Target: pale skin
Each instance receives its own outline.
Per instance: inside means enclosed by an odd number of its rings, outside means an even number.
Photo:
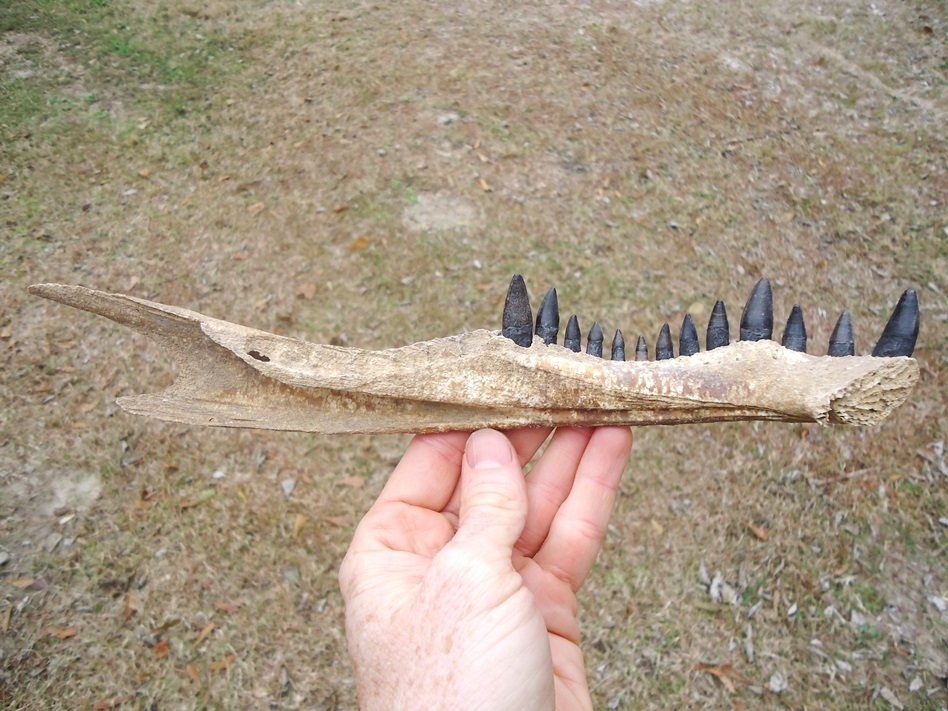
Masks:
[[[378,499],[360,523],[338,576],[345,600],[348,643],[362,711],[410,709],[500,710],[546,709],[576,711],[592,709],[581,649],[576,596],[599,552],[632,442],[630,429],[623,427],[557,429],[542,457],[524,477],[523,469],[549,434],[549,429],[520,429],[503,434],[492,430],[415,436]]]

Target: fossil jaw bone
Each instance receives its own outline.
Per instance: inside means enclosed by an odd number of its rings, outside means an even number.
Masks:
[[[44,284],[29,287],[33,294],[105,316],[157,340],[180,364],[177,380],[163,393],[119,398],[118,403],[129,412],[190,424],[332,433],[427,432],[552,425],[671,424],[754,419],[868,425],[879,422],[907,397],[918,378],[918,364],[910,357],[815,357],[789,350],[769,340],[740,342],[683,358],[649,362],[608,361],[534,339],[525,348],[495,332],[481,330],[389,350],[373,351],[312,344],[229,323],[180,308],[76,286]]]

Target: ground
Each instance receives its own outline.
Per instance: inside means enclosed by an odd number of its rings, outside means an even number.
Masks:
[[[383,348],[498,324],[510,274],[523,272],[535,300],[554,285],[565,313],[653,339],[666,320],[676,328],[688,310],[701,322],[720,297],[735,316],[758,276],[773,280],[778,321],[801,303],[814,352],[822,352],[839,311],[852,310],[859,352],[869,352],[902,289],[918,288],[923,314],[918,350],[922,379],[909,401],[878,427],[868,429],[749,423],[639,429],[606,544],[581,598],[584,649],[596,709],[940,709],[948,707],[948,461],[945,457],[948,294],[948,9],[939,1],[738,2],[436,3],[142,0],[10,0],[0,9],[0,706],[12,708],[348,709],[356,707],[335,573],[357,522],[400,457],[406,437],[320,436],[177,426],[129,416],[114,403],[123,394],[158,391],[171,382],[175,367],[150,342],[110,322],[29,296],[25,286],[50,280],[124,292],[310,341]]]

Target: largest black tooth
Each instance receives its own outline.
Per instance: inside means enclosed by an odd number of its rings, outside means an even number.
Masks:
[[[674,359],[674,351],[668,323],[665,323],[661,329],[657,340],[656,349],[656,360]]]
[[[635,352],[635,361],[648,361],[648,353],[647,344],[644,336],[638,336]]]
[[[807,335],[802,310],[799,305],[794,305],[789,316],[782,338],[782,345],[791,350],[805,353],[807,344]]]
[[[581,333],[578,322],[577,316],[573,313],[569,318],[565,331],[564,338],[564,347],[574,352],[580,352],[581,348]]]
[[[853,356],[855,351],[854,346],[854,333],[850,314],[848,310],[844,310],[841,314],[835,326],[830,338],[828,351],[827,355],[835,357]]]
[[[623,335],[621,330],[617,329],[612,344],[612,361],[625,361],[625,344]]]
[[[911,356],[914,351],[919,329],[919,308],[916,290],[909,289],[903,292],[871,355],[879,357]]]
[[[506,296],[503,314],[502,327],[502,335],[513,341],[518,345],[524,347],[530,347],[533,340],[533,326],[532,313],[526,288],[523,278],[520,274],[515,274],[512,279]]]
[[[773,300],[771,287],[769,281],[765,278],[761,278],[756,284],[745,306],[740,323],[740,341],[758,341],[771,338],[773,330]]]
[[[587,342],[586,354],[601,358],[603,355],[603,347],[604,335],[601,327],[599,323],[595,322],[588,333]]]
[[[555,344],[557,341],[559,325],[559,315],[557,294],[555,288],[551,288],[545,295],[537,312],[536,325],[536,333],[543,341],[547,345]]]
[[[717,300],[714,306],[708,324],[706,336],[706,348],[709,350],[729,345],[729,325],[725,306],[722,300]]]
[[[686,314],[681,327],[679,338],[679,356],[689,356],[698,353],[700,349],[699,345],[697,332],[691,314]]]

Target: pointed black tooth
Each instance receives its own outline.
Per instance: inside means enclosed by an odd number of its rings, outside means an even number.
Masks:
[[[524,280],[520,274],[514,274],[507,292],[503,313],[502,334],[522,347],[530,347],[533,339],[533,330],[532,313]]]
[[[697,332],[691,314],[686,314],[681,327],[679,338],[679,356],[689,356],[698,353],[700,349],[699,345]]]
[[[555,288],[551,288],[545,295],[537,312],[536,325],[536,333],[543,341],[547,345],[555,344],[557,342],[559,325],[559,315],[557,294]]]
[[[850,314],[848,310],[844,310],[841,314],[835,326],[829,341],[828,355],[833,357],[854,356],[854,336],[852,323]]]
[[[578,322],[578,317],[574,314],[569,317],[564,336],[564,347],[574,352],[580,352],[581,348],[581,333]]]
[[[805,353],[807,344],[807,335],[802,310],[799,305],[794,305],[789,316],[782,338],[782,345],[791,350]]]
[[[648,351],[646,342],[644,336],[638,336],[635,352],[635,361],[648,361]]]
[[[708,324],[706,336],[706,348],[709,350],[729,345],[729,325],[725,306],[722,300],[718,300],[714,306]]]
[[[625,361],[625,343],[621,330],[617,329],[612,344],[612,361]]]
[[[743,311],[740,324],[740,341],[757,341],[771,338],[773,330],[773,299],[770,284],[766,278],[762,278],[755,285]]]
[[[871,355],[879,357],[911,356],[914,351],[919,330],[919,308],[916,290],[909,289],[903,292]]]
[[[656,360],[674,359],[674,354],[673,346],[668,323],[664,323],[657,340],[656,349]]]
[[[587,342],[586,354],[601,358],[603,355],[603,345],[604,335],[601,327],[599,323],[595,322],[591,328],[588,335]]]

